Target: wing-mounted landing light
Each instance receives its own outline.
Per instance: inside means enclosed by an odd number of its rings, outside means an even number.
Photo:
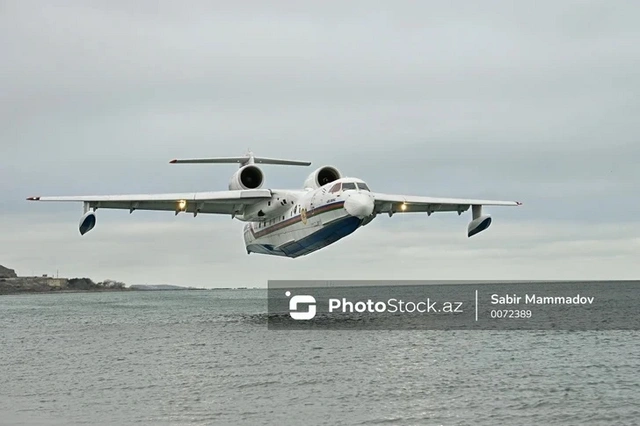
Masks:
[[[176,204],[176,209],[175,213],[176,217],[180,212],[185,212],[187,208],[187,201],[185,200],[179,200]]]
[[[472,205],[472,220],[468,226],[468,237],[475,235],[487,229],[491,224],[492,220],[489,215],[482,215],[482,205]]]

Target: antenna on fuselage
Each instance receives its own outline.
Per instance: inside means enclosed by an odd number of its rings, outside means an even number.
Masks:
[[[303,166],[307,166],[311,165],[311,162],[295,160],[278,159],[274,158],[258,157],[254,156],[253,152],[249,151],[243,157],[218,157],[206,158],[184,159],[174,159],[169,162],[172,164],[212,164],[235,163],[239,163],[241,167],[251,164],[263,164],[282,165]]]

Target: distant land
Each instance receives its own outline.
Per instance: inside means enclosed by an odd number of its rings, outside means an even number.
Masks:
[[[178,290],[207,290],[203,288],[186,287],[174,285],[162,284],[157,284],[153,285],[149,284],[138,284],[127,287],[132,290],[151,291],[157,291]]]
[[[97,283],[88,278],[62,278],[45,275],[39,276],[18,276],[15,270],[0,265],[0,294],[33,293],[67,292],[90,291],[120,291],[129,290],[124,283],[113,280],[106,280]]]
[[[106,280],[99,282],[95,282],[89,278],[62,278],[45,275],[39,276],[18,276],[15,270],[0,265],[0,295],[27,293],[83,292],[104,291],[132,291],[141,290],[148,291],[171,290],[205,290],[197,288],[162,284],[156,285],[134,285],[127,287],[125,283],[113,280]]]

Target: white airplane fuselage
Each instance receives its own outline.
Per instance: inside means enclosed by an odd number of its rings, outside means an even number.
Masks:
[[[289,257],[293,258],[308,254],[327,246],[350,234],[371,220],[374,207],[374,200],[367,187],[362,180],[351,178],[342,178],[318,188],[305,191],[276,191],[273,199],[265,207],[272,210],[270,214],[266,214],[259,220],[255,220],[255,213],[250,217],[236,217],[249,222],[244,226],[244,237],[247,253],[256,253]]]

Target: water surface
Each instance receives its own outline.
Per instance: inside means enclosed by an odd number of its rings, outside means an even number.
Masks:
[[[220,290],[208,291],[116,292],[0,296],[0,424],[15,425],[117,424],[127,425],[344,424],[465,424],[484,425],[507,424],[635,424],[640,418],[640,347],[638,331],[365,331],[359,330],[269,331],[266,325],[266,290]]]

